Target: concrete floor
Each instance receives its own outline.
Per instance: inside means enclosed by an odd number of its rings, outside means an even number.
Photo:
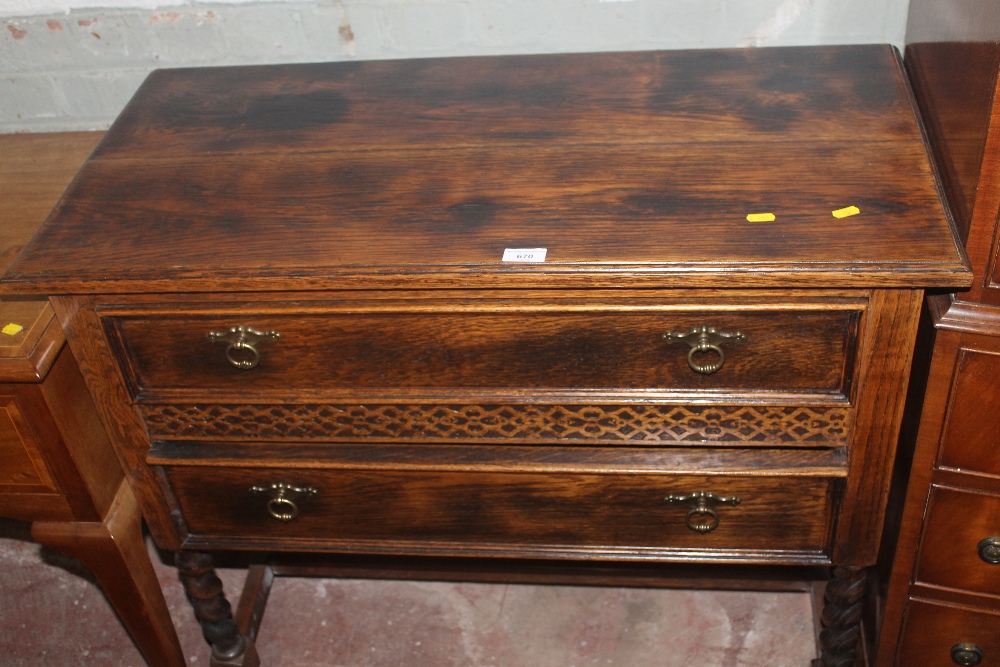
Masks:
[[[282,578],[276,580],[260,631],[259,648],[264,666],[334,667],[646,667],[807,667],[816,653],[811,597],[805,593],[663,590],[553,586]],[[0,663],[6,667],[66,666],[141,667],[142,660],[85,568],[75,561],[30,541],[25,525],[0,519]],[[208,665],[209,653],[172,568],[162,564],[156,550],[150,550],[189,665]],[[243,582],[243,570],[220,570],[228,598],[235,603]]]

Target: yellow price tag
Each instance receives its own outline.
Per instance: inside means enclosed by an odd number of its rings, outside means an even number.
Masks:
[[[3,327],[2,332],[5,334],[13,336],[22,331],[24,329],[20,324],[10,323]]]
[[[832,216],[839,219],[852,216],[860,213],[860,209],[855,206],[851,206],[843,208],[832,211]]]
[[[751,213],[746,216],[746,220],[749,222],[770,222],[775,221],[776,218],[774,214],[769,212],[763,213]]]

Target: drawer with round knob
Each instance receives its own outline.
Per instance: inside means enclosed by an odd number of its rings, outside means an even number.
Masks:
[[[922,543],[914,578],[918,582],[996,595],[1000,595],[1000,497],[980,492],[936,486],[931,487]]]
[[[905,623],[902,632],[896,664],[917,667],[948,667],[965,666],[1000,667],[1000,615],[992,611],[978,611],[970,608],[922,599],[910,599]]]
[[[861,298],[818,301],[687,303],[668,299],[621,299],[618,304],[552,299],[491,301],[485,298],[422,305],[405,301],[275,305],[266,311],[213,309],[106,317],[104,323],[131,391],[140,402],[173,402],[180,398],[196,400],[258,396],[313,395],[332,398],[508,398],[530,390],[534,397],[614,397],[643,400],[659,396],[757,396],[762,393],[828,403],[847,403],[854,371],[854,347],[864,302]]]
[[[188,543],[238,544],[243,540],[277,549],[301,547],[344,552],[503,555],[540,557],[602,554],[610,558],[698,558],[710,560],[809,563],[828,563],[835,479],[820,477],[560,472],[496,470],[446,470],[255,468],[229,466],[221,467],[175,466],[163,468],[189,531]]]

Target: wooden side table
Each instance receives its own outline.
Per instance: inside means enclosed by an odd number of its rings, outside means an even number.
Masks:
[[[83,561],[93,572],[106,595],[149,665],[175,667],[186,664],[142,535],[141,514],[94,407],[74,357],[47,300],[7,298],[0,302],[0,427],[0,515],[33,522],[32,535],[38,541]],[[0,272],[4,270],[44,218],[64,188],[100,138],[99,132],[50,135],[12,135],[0,137]]]

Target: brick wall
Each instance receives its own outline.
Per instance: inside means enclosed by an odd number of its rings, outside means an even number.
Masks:
[[[176,4],[152,8],[158,0],[104,0],[109,4],[136,6],[98,9],[72,9],[102,0],[0,0],[0,132],[106,128],[148,72],[159,67],[356,59],[399,58],[457,55],[876,42],[902,44],[909,0],[334,0],[259,2],[235,0],[210,4],[169,0]]]

